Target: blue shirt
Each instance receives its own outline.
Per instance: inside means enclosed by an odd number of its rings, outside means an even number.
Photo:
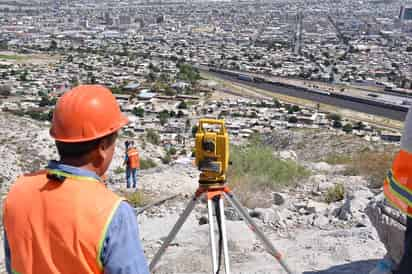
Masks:
[[[147,263],[140,242],[137,218],[131,206],[126,202],[121,202],[114,215],[108,228],[101,253],[101,260],[103,264],[105,274],[149,274]],[[73,175],[91,177],[101,181],[101,179],[93,172],[75,167],[58,163],[59,162],[51,161],[47,168],[50,169],[62,171]],[[11,265],[11,257],[10,250],[7,238],[6,231],[4,231],[4,240],[6,264],[7,273],[12,274]]]

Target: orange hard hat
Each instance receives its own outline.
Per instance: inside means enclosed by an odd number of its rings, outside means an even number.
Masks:
[[[115,132],[128,123],[127,117],[123,115],[115,98],[110,90],[100,85],[80,85],[65,93],[58,101],[53,114],[52,125],[50,130],[50,134],[54,139],[58,141],[71,143],[91,141]]]

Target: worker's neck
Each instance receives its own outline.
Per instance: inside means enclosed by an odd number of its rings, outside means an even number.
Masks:
[[[71,158],[65,157],[67,158],[61,158],[60,163],[67,165],[73,166],[79,168],[94,172],[95,173],[100,176],[97,168],[91,163],[78,158]]]

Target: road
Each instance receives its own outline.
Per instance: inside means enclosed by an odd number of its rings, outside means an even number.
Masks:
[[[240,80],[236,77],[209,71],[206,72],[218,78],[226,80],[261,89],[274,93],[277,93],[295,97],[309,100],[320,103],[336,106],[342,108],[350,109],[356,111],[369,114],[380,116],[391,119],[400,121],[404,120],[406,116],[406,112],[401,111],[388,108],[370,105],[368,104],[350,101],[325,95],[317,94],[296,89],[292,87],[286,87],[278,85],[265,83],[258,83]]]

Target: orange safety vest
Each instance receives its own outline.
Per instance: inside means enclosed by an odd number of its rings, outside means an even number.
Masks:
[[[19,178],[10,191],[4,203],[4,224],[11,253],[12,273],[25,274],[55,273],[64,274],[85,273],[90,274],[104,272],[101,260],[101,254],[106,232],[114,213],[117,209],[122,199],[112,192],[106,189],[104,185],[94,178],[70,175],[57,170],[52,170],[48,173],[66,177],[63,182],[47,178],[47,171],[43,171],[33,174],[23,176]]]
[[[136,168],[140,168],[140,164],[138,151],[134,148],[130,148],[127,152],[128,158],[128,163],[129,167],[133,169]]]
[[[394,160],[392,165],[392,169],[388,172],[387,176],[384,182],[384,193],[387,201],[394,206],[410,217],[412,217],[412,154],[402,149],[396,156]]]

